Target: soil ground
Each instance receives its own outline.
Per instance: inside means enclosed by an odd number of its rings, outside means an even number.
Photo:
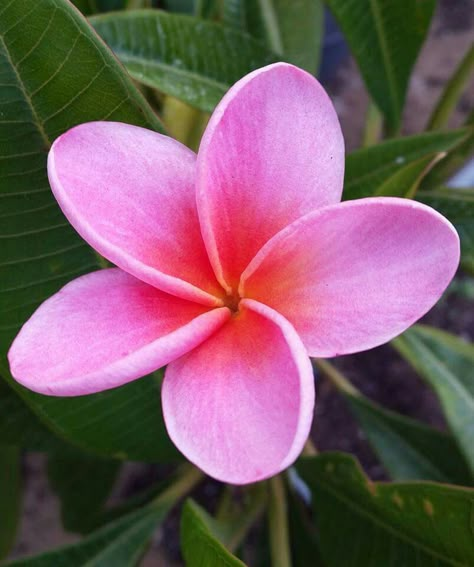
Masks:
[[[435,20],[411,81],[403,126],[404,133],[413,133],[422,130],[445,82],[474,39],[474,0],[445,0],[440,3]],[[443,419],[435,396],[390,346],[384,346],[367,352],[338,359],[337,364],[361,391],[386,407],[440,428],[444,427]],[[36,553],[79,539],[74,535],[65,533],[61,527],[58,503],[48,484],[45,471],[46,461],[45,456],[33,454],[24,456],[24,494],[21,526],[13,556]],[[317,383],[317,401],[312,437],[319,450],[341,450],[356,453],[371,478],[384,479],[385,475],[344,402],[325,380],[319,379]],[[349,151],[359,146],[362,135],[367,98],[364,86],[353,60],[349,58],[340,69],[335,79],[327,86],[339,115]],[[474,302],[464,294],[450,293],[423,320],[428,323],[452,331],[470,340],[474,340]],[[178,522],[175,514],[158,534],[144,563],[148,566],[180,564],[178,558]],[[126,464],[113,498],[117,501],[146,486],[160,475],[160,467]],[[474,102],[474,86],[472,82],[453,117],[452,126],[459,125]],[[214,501],[219,490],[218,483],[206,482],[196,496],[203,502]],[[464,282],[473,289],[472,279]]]

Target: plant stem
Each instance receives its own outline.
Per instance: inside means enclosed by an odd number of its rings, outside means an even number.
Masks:
[[[226,543],[227,548],[232,552],[236,551],[245,538],[250,528],[252,527],[263,512],[265,508],[267,500],[267,492],[265,483],[260,483],[250,487],[248,490],[247,496],[250,501],[250,505],[245,508],[243,516],[237,525],[236,529]]]
[[[284,483],[282,477],[278,475],[269,480],[270,494],[269,506],[268,510],[272,567],[291,567],[291,560],[290,543],[288,522],[287,505]]]
[[[359,390],[352,385],[343,375],[339,370],[326,360],[322,359],[312,359],[313,366],[319,369],[331,382],[338,390],[351,396],[360,396]]]
[[[186,464],[181,469],[181,473],[175,483],[174,483],[152,501],[151,506],[160,507],[164,505],[169,505],[170,508],[174,506],[176,502],[185,496],[189,492],[204,478],[204,474],[194,466]]]

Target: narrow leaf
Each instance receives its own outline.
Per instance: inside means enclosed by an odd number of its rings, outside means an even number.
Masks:
[[[349,44],[371,96],[384,115],[389,128],[394,132],[398,128],[404,104],[409,78],[418,54],[426,36],[436,4],[436,0],[325,0],[339,24]]]
[[[244,567],[244,563],[237,558],[228,551],[221,541],[222,537],[219,533],[219,526],[218,522],[208,515],[207,512],[191,500],[187,500],[183,508],[181,520],[181,548],[187,567],[220,567],[225,565],[227,567]]]
[[[90,21],[96,30],[116,54],[133,78],[142,83],[158,89],[204,111],[211,112],[231,85],[250,71],[275,61],[277,56],[265,50],[262,44],[245,34],[215,23],[184,15],[172,14],[157,10],[144,10],[92,17]]]
[[[313,503],[319,529],[323,556],[330,566],[349,565],[356,567],[399,565],[407,566],[440,567],[468,566],[474,564],[474,540],[472,536],[472,512],[474,491],[433,483],[373,483],[366,477],[353,457],[345,454],[327,453],[318,457],[302,459],[297,463],[297,470],[313,492]]]
[[[449,81],[446,85],[434,110],[430,118],[427,128],[429,130],[434,130],[439,129],[445,126],[453,110],[455,109],[460,97],[474,70],[474,45],[472,45],[465,55]]]
[[[465,129],[448,132],[437,132],[393,139],[374,146],[358,150],[349,154],[346,159],[345,186],[343,196],[345,200],[373,196],[378,188],[395,174],[406,167],[411,163],[436,153],[446,152],[455,147],[464,140],[469,132]]]
[[[375,452],[380,458],[391,478],[395,480],[428,480],[465,485],[470,485],[472,481],[472,476],[453,438],[448,435],[394,412],[387,410],[362,396],[345,394],[345,398],[349,404],[350,408],[366,435]]]
[[[472,370],[474,366],[474,346],[465,342],[449,333],[422,325],[415,325],[391,343],[436,392],[443,408],[446,419],[473,473],[474,473],[474,378]]]

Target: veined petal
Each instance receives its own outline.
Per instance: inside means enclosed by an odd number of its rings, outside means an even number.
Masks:
[[[40,306],[22,328],[12,345],[8,355],[12,374],[17,381],[29,389],[46,395],[69,396],[89,394],[119,386],[157,369],[192,349],[211,335],[231,316],[227,308],[212,309],[165,293],[115,268],[91,273],[74,280]]]
[[[162,390],[163,412],[169,435],[178,448],[191,461],[214,478],[236,484],[251,483],[271,476],[291,465],[301,451],[309,433],[314,407],[314,380],[311,365],[303,345],[292,327],[285,319],[268,307],[251,300],[242,300],[240,314],[226,324],[207,341],[191,352],[168,366]]]
[[[401,333],[427,312],[437,301],[453,277],[459,263],[459,238],[452,224],[432,208],[406,199],[388,198],[369,198],[344,203],[307,215],[276,235],[257,255],[244,272],[240,288],[242,294],[267,304],[284,315],[297,330],[311,356],[330,357],[369,349],[384,343]]]
[[[101,254],[118,266],[138,278],[168,293],[209,305],[216,305],[219,301],[211,294],[221,294],[222,290],[215,278],[203,243],[197,215],[194,184],[195,168],[195,154],[173,139],[139,127],[113,122],[92,122],[77,126],[59,137],[52,146],[48,160],[48,173],[52,189],[65,215],[82,237]]]
[[[197,174],[198,207],[202,230],[208,252],[217,277],[225,288],[236,287],[242,272],[257,252],[273,235],[296,219],[318,208],[339,202],[342,190],[344,169],[344,144],[337,116],[329,98],[317,80],[307,73],[289,64],[279,63],[258,70],[246,76],[232,87],[215,110],[203,137],[198,155]]]

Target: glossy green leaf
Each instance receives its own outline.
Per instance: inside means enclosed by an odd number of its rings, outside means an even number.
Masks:
[[[51,486],[59,498],[61,506],[61,515],[63,527],[68,531],[82,533],[87,533],[96,527],[100,520],[106,502],[115,483],[120,466],[118,461],[98,458],[77,452],[69,451],[63,451],[49,456],[48,465],[48,474]]]
[[[0,377],[0,445],[17,446],[34,451],[46,451],[61,450],[67,445],[55,435],[45,426],[17,393]]]
[[[96,30],[117,55],[133,78],[140,82],[160,90],[204,111],[212,111],[230,86],[247,73],[276,60],[274,55],[265,50],[262,44],[245,34],[215,23],[184,15],[170,14],[156,9],[97,16],[90,20]]]
[[[394,196],[412,198],[416,193],[423,179],[431,169],[445,154],[430,154],[419,159],[409,163],[398,170],[377,188],[374,194],[376,196]]]
[[[223,11],[223,18],[225,24],[247,32],[266,43],[268,48],[288,61],[315,75],[318,69],[322,44],[324,14],[322,2],[318,0],[224,0]]]
[[[20,450],[15,447],[8,447],[0,446],[0,560],[7,556],[15,541],[20,516],[21,490]]]
[[[434,154],[448,151],[463,141],[468,133],[466,129],[447,132],[437,132],[399,138],[386,141],[377,145],[355,151],[349,154],[346,159],[345,185],[343,199],[355,199],[374,195],[376,191],[394,175],[405,168],[411,163]]]
[[[470,486],[473,479],[468,467],[455,442],[451,436],[384,408],[362,396],[345,394],[345,398],[349,404],[350,408],[366,435],[371,445],[385,467],[391,478],[395,480],[429,480]]]
[[[370,94],[384,115],[387,123],[392,131],[398,128],[411,72],[427,33],[437,0],[325,0],[339,24],[355,58]]]
[[[349,455],[333,453],[327,453],[318,457],[302,459],[297,463],[297,470],[312,491],[314,510],[319,528],[322,553],[329,567],[349,566],[356,567],[403,566],[444,567],[460,567],[474,564],[474,539],[472,535],[472,512],[474,500],[474,491],[433,483],[373,483],[364,474],[354,458]]]
[[[78,543],[62,547],[39,555],[18,560],[8,563],[8,567],[86,567],[132,567],[136,566],[156,528],[164,519],[168,511],[168,506],[161,509],[144,508],[128,515],[110,524],[95,532]]]
[[[219,523],[213,518],[203,509],[191,500],[187,500],[183,508],[181,520],[181,548],[187,567],[200,567],[204,566],[209,567],[244,567],[244,563],[230,553],[223,544],[222,539],[226,536],[220,532]]]
[[[470,79],[474,71],[474,45],[472,45],[463,58],[452,76],[446,85],[440,98],[430,118],[427,129],[433,130],[441,128],[445,125],[454,109],[458,103],[463,91]]]
[[[391,343],[435,391],[443,408],[446,419],[473,473],[474,472],[474,346],[446,332],[422,325],[415,325]]]
[[[461,265],[467,270],[474,274],[474,188],[470,190],[460,190],[444,188],[434,191],[427,191],[419,192],[416,199],[434,208],[449,219],[454,225],[460,237],[461,243]]]
[[[1,83],[0,152],[0,370],[8,380],[8,366],[5,355],[17,331],[39,304],[76,276],[101,267],[100,259],[79,237],[64,218],[50,191],[46,171],[47,152],[53,140],[68,128],[85,121],[107,119],[127,122],[159,130],[162,126],[120,65],[73,6],[65,0],[44,0],[32,3],[28,0],[16,0],[0,6],[0,79]],[[62,438],[91,451],[144,460],[161,460],[175,453],[166,435],[160,409],[159,385],[149,377],[119,389],[97,395],[78,398],[50,398],[29,392],[10,379],[10,384],[46,426]]]

